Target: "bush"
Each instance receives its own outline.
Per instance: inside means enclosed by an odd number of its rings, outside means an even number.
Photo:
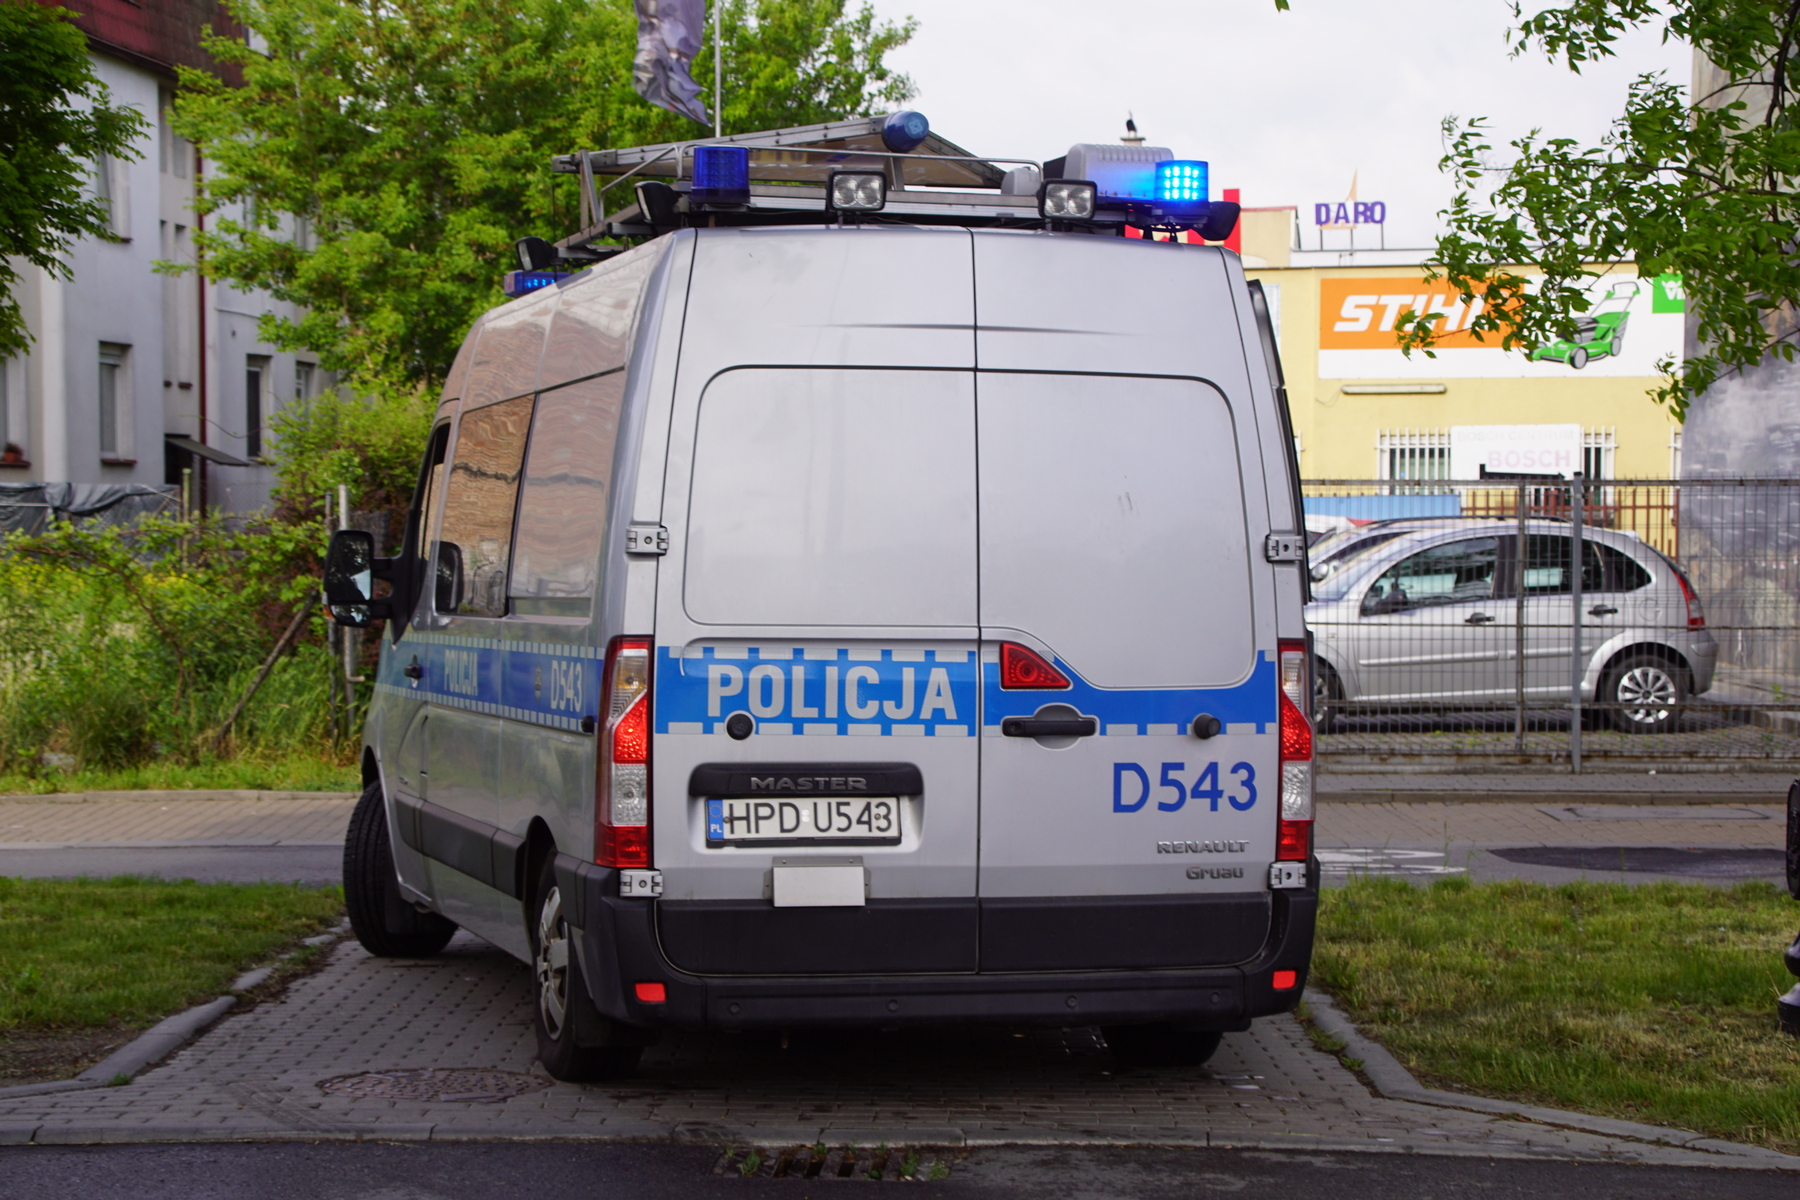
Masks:
[[[210,757],[214,734],[291,620],[300,602],[316,584],[319,529],[292,525],[268,525],[233,531],[217,522],[151,518],[128,528],[59,524],[42,534],[0,541],[0,772],[35,776],[48,767],[117,769],[155,761],[193,764]],[[323,617],[317,615],[275,667],[235,726],[230,749],[257,754],[288,754],[308,748],[331,752],[327,695],[332,661],[325,648]]]

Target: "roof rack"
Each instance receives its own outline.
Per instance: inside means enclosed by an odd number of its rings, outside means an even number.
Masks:
[[[594,241],[655,236],[678,224],[741,225],[816,223],[827,214],[826,182],[833,171],[864,171],[884,175],[889,196],[881,211],[862,218],[929,224],[1041,226],[1036,195],[1043,168],[1039,160],[977,156],[935,133],[928,133],[911,151],[895,152],[883,139],[886,115],[811,125],[621,149],[578,152],[553,157],[552,172],[581,176],[581,230],[554,245],[568,257],[581,258]],[[740,204],[692,205],[680,199],[691,191],[696,147],[741,146],[749,150],[749,194]],[[633,189],[630,200],[608,212],[605,194],[618,184],[660,182],[677,192],[679,221],[672,225],[665,214],[645,214]],[[1018,189],[1006,188],[1009,173]]]

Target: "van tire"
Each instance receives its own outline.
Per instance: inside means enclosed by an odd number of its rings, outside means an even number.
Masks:
[[[1690,687],[1688,673],[1684,667],[1656,654],[1641,653],[1628,656],[1609,666],[1600,689],[1600,700],[1611,704],[1640,705],[1636,707],[1607,709],[1606,714],[1614,728],[1622,732],[1643,734],[1672,732],[1678,728]]]
[[[562,906],[553,853],[544,856],[532,895],[531,918],[528,928],[532,952],[533,988],[533,1021],[540,1063],[553,1078],[567,1082],[587,1082],[629,1077],[636,1069],[644,1049],[643,1044],[595,1045],[608,1040],[626,1041],[616,1024],[597,1010],[591,999]]]
[[[369,784],[352,813],[345,841],[343,876],[346,908],[351,927],[362,947],[376,957],[413,958],[432,956],[444,948],[458,928],[454,923],[434,912],[419,912],[400,891],[389,834],[384,797],[379,780]]]
[[[1121,1064],[1134,1067],[1195,1067],[1209,1060],[1221,1044],[1223,1034],[1218,1031],[1198,1031],[1181,1029],[1169,1023],[1102,1027],[1102,1033],[1108,1047]]]

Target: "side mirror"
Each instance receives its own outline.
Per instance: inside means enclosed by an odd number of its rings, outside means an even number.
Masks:
[[[464,576],[463,559],[460,548],[457,544],[449,542],[439,542],[435,556],[435,609],[441,614],[454,613],[462,606],[464,588]]]
[[[338,624],[358,628],[367,627],[375,618],[387,616],[388,603],[374,600],[374,542],[371,533],[358,530],[344,530],[333,533],[326,556],[323,588],[324,602],[330,615]]]

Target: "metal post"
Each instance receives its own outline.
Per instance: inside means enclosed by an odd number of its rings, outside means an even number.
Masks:
[[[1516,501],[1517,525],[1517,542],[1514,556],[1515,622],[1515,684],[1516,698],[1515,721],[1515,751],[1522,755],[1524,751],[1525,715],[1525,657],[1526,639],[1525,616],[1525,569],[1527,545],[1527,485],[1521,482],[1518,486]]]
[[[353,711],[356,676],[354,662],[359,640],[352,629],[344,628],[340,635],[344,683],[343,736],[347,741],[352,733]],[[337,491],[337,526],[340,531],[349,529],[349,490],[347,485],[339,484]]]
[[[1570,592],[1572,607],[1571,629],[1572,633],[1570,700],[1570,752],[1572,774],[1581,773],[1582,725],[1582,709],[1581,686],[1586,666],[1582,646],[1582,581],[1583,547],[1582,537],[1585,479],[1583,472],[1575,472],[1571,482]]]
[[[715,65],[715,84],[713,96],[714,118],[714,132],[716,138],[722,136],[722,66],[723,56],[722,33],[722,12],[725,0],[714,0],[714,43]]]

